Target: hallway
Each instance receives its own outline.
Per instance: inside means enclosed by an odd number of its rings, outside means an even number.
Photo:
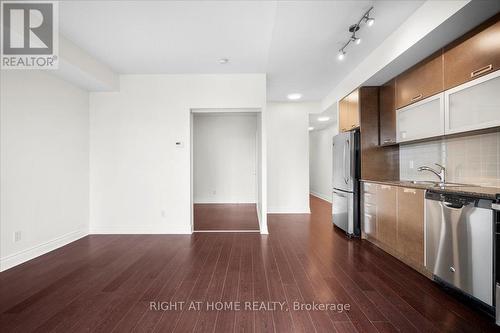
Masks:
[[[256,204],[194,204],[194,231],[225,231],[229,230],[252,231],[259,231],[259,225]]]

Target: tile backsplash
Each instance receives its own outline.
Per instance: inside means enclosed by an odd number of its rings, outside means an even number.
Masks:
[[[436,176],[429,172],[418,172],[417,168],[423,165],[435,167],[434,163],[439,163],[445,166],[447,171],[447,181],[469,184],[473,184],[485,186],[500,187],[500,131],[497,132],[456,138],[447,138],[434,141],[404,145],[400,145],[400,180],[439,180]]]

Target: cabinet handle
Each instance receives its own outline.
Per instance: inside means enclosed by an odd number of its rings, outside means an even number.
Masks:
[[[420,95],[415,96],[412,98],[411,99],[412,102],[417,100],[421,99],[423,95],[422,94],[418,94]]]
[[[394,143],[393,139],[386,139],[382,142],[385,143]]]
[[[471,78],[489,71],[493,68],[492,64],[490,64],[488,65],[473,71],[470,74]]]
[[[353,128],[357,126],[354,124],[350,127]]]
[[[390,191],[391,187],[392,186],[385,185],[381,185],[381,189],[389,189]]]
[[[404,189],[404,193],[409,193],[416,194],[416,191],[412,189]]]

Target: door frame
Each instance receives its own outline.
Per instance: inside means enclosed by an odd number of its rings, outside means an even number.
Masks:
[[[194,233],[194,162],[193,149],[194,115],[204,113],[255,113],[257,117],[257,129],[256,142],[257,146],[256,171],[256,183],[257,187],[256,196],[256,204],[259,227],[260,234],[268,234],[267,219],[267,160],[266,156],[267,154],[265,114],[261,108],[191,108],[189,121],[190,133],[190,142],[189,146],[190,152],[190,219],[191,233]]]

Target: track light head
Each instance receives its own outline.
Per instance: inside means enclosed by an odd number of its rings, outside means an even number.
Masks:
[[[375,19],[368,16],[365,17],[365,22],[369,27],[373,26],[373,25],[375,21]]]
[[[359,38],[354,35],[351,37],[352,42],[353,42],[357,45],[359,45],[361,42],[361,38]]]
[[[338,57],[337,55],[338,60],[343,60],[345,57],[346,52],[343,50],[339,50]]]

